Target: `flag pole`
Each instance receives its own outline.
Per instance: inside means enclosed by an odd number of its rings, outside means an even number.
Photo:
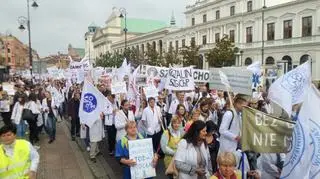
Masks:
[[[241,165],[242,179],[245,179],[245,175],[244,166],[244,155],[245,155],[243,151],[242,150],[241,162],[242,160]]]

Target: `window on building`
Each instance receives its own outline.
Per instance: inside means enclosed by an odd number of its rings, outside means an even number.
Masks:
[[[207,21],[207,15],[205,13],[203,16],[203,23],[206,23]]]
[[[195,37],[193,37],[192,36],[190,44],[191,42],[191,44],[189,45],[194,46],[196,45]]]
[[[11,63],[11,57],[8,57],[8,63]]]
[[[220,40],[220,33],[216,33],[215,36],[215,41],[217,44]]]
[[[175,47],[176,53],[178,51],[179,45],[179,41],[177,39],[175,42]]]
[[[11,49],[9,48],[7,48],[7,53],[11,53]]]
[[[230,16],[234,16],[235,14],[235,6],[231,6],[230,9]]]
[[[267,40],[270,41],[275,39],[275,23],[268,23],[267,26]]]
[[[248,43],[252,43],[252,27],[247,27],[246,30],[246,42]]]
[[[247,4],[247,12],[251,12],[252,10],[252,1],[248,1]]]
[[[230,29],[229,34],[230,41],[234,43],[235,41],[235,30],[231,30]]]
[[[285,21],[284,22],[284,27],[283,38],[286,39],[292,38],[292,20],[287,20]]]
[[[309,17],[303,17],[302,20],[302,37],[312,36],[312,16],[307,16]]]
[[[220,10],[217,10],[216,13],[216,19],[220,19]]]
[[[182,47],[183,47],[187,46],[185,44],[185,39],[183,39],[182,42]]]
[[[192,22],[191,23],[193,27],[195,24],[195,18],[193,18],[191,20]]]
[[[205,45],[207,44],[207,36],[205,35],[203,36],[202,37],[202,44]]]

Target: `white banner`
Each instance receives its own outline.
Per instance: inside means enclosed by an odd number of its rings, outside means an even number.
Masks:
[[[162,67],[150,66],[146,66],[146,76],[150,77],[154,77],[156,79],[165,79],[167,76],[169,69],[170,68]],[[193,69],[193,72],[194,82],[205,83],[209,82],[210,80],[210,72],[209,70]],[[177,68],[172,68],[175,69]]]
[[[113,82],[111,86],[111,90],[112,94],[119,94],[123,93],[126,94],[127,92],[126,83],[124,82]]]
[[[129,153],[129,157],[130,159],[134,159],[136,161],[136,165],[132,167],[130,167],[131,174],[131,178],[134,179],[138,179],[154,177],[156,176],[156,172],[154,167],[152,166],[152,162],[154,155],[152,144],[152,139],[148,138],[148,139],[133,140],[129,140],[128,143]]]
[[[210,71],[210,81],[209,86],[210,84],[210,89],[225,90],[226,90],[226,88],[224,84],[222,84],[220,76],[219,71],[222,71],[227,77],[231,88],[233,92],[243,94],[250,95],[251,97],[252,93],[252,88],[251,90],[252,84],[252,73],[245,68],[241,67],[228,67],[224,68],[211,68]]]
[[[182,91],[186,91],[193,90],[195,89],[195,85],[193,75],[193,70],[191,67],[188,67],[184,68],[170,68],[167,75],[166,83],[165,88],[169,90]]]

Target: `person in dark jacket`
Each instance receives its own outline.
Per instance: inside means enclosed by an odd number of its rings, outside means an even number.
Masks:
[[[80,101],[80,93],[75,93],[73,97],[69,102],[69,107],[68,105],[69,110],[69,114],[71,117],[71,134],[73,142],[75,140],[75,136],[81,136],[79,135],[80,125],[79,111]]]

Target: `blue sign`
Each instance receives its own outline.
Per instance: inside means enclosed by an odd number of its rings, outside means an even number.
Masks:
[[[96,109],[97,105],[97,101],[96,97],[92,94],[91,93],[88,93],[84,94],[83,110],[84,111],[88,113],[90,113]]]

